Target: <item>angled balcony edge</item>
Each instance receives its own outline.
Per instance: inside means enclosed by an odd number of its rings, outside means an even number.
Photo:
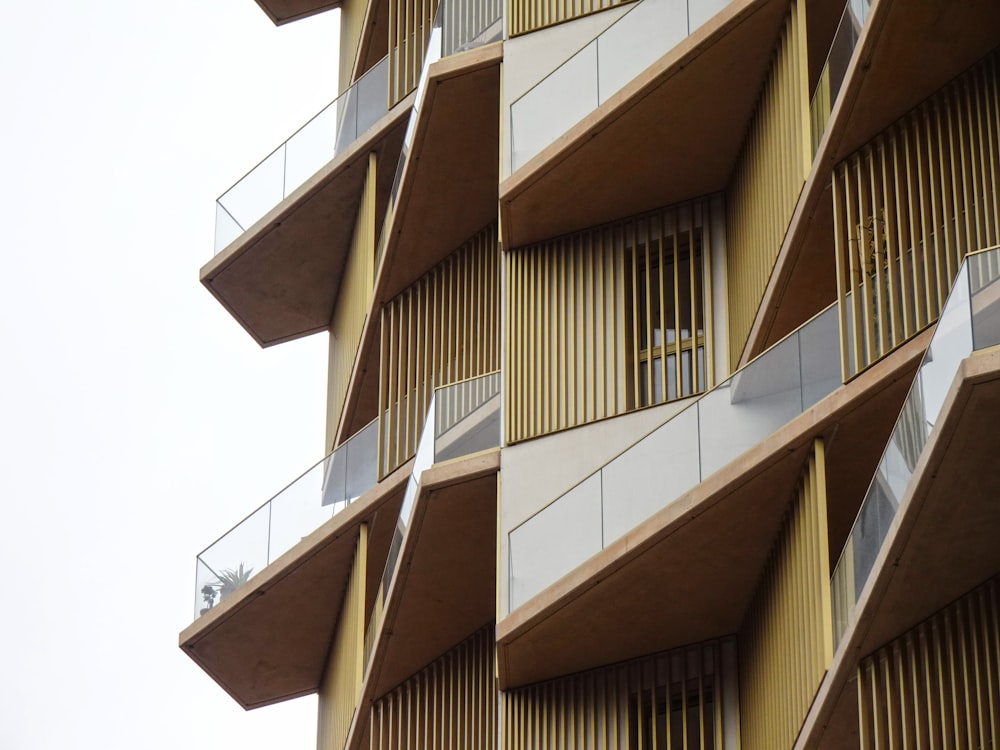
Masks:
[[[948,5],[942,15],[934,15],[928,7],[891,0],[874,2],[816,153],[811,170],[798,201],[739,364],[743,365],[835,298],[815,291],[832,278],[833,240],[832,200],[829,192],[833,167],[1000,44],[1000,6],[992,0],[976,0]]]
[[[369,574],[377,577],[385,560],[411,465],[411,460],[298,543],[221,603],[179,633],[179,647],[245,709],[252,709],[314,692],[319,688],[326,656],[340,610],[340,602],[351,568],[358,530],[363,522],[369,525]]]
[[[872,442],[872,454],[885,442],[914,372],[931,336],[929,330],[912,340],[870,370],[817,403],[776,432],[499,621],[497,627],[499,677],[501,689],[526,685],[548,678],[681,645],[711,635],[723,635],[737,631],[813,438],[825,435],[828,443],[828,477],[837,485],[830,489],[830,537],[845,539],[857,509],[834,499],[862,496],[875,465],[861,467],[853,461],[858,451],[840,454],[835,445]],[[629,623],[630,638],[619,638],[622,621]],[[685,601],[683,609],[669,609],[671,601]]]
[[[499,127],[499,68],[502,57],[502,43],[493,43],[436,61],[429,68],[426,94],[416,123],[410,153],[402,175],[397,202],[388,221],[383,256],[376,274],[372,304],[374,309],[397,294],[495,218]],[[349,386],[338,441],[357,429],[355,412],[359,393],[365,391],[366,379],[377,379],[378,368],[367,367],[377,345],[378,315],[367,316]],[[404,247],[403,263],[396,263]],[[482,166],[481,172],[469,167]]]
[[[396,575],[387,593],[382,620],[376,632],[369,663],[345,749],[356,750],[367,746],[368,715],[373,702],[495,617],[496,530],[497,477],[500,469],[500,449],[492,449],[434,465],[424,472],[399,556]]]
[[[725,186],[738,153],[788,5],[787,0],[735,0],[500,183],[500,205],[505,247],[516,247],[686,199],[716,192]]]
[[[256,0],[257,4],[273,23],[278,26],[308,17],[331,9],[338,8],[343,4],[340,0]]]
[[[861,659],[1000,571],[1000,549],[995,542],[1000,536],[1000,473],[996,469],[995,446],[982,436],[992,434],[1000,417],[1000,350],[994,349],[972,354],[962,362],[943,403],[942,414],[915,469],[909,493],[904,495],[857,603],[856,608],[801,731],[796,748],[841,747],[840,740],[857,729],[856,668]]]
[[[379,155],[377,206],[384,210],[390,190],[394,163],[400,151],[407,118],[413,103],[412,94],[398,104],[372,127],[210,261],[200,271],[200,281],[261,346],[266,347],[327,329],[339,289],[339,278],[344,265],[364,181],[368,153],[375,152]]]

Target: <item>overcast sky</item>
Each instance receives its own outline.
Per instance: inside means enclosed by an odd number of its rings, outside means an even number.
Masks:
[[[0,310],[0,569],[4,573],[0,634],[0,750],[261,748],[310,749],[316,745],[314,697],[246,713],[177,648],[177,633],[192,621],[195,554],[319,458],[322,454],[326,335],[261,350],[198,282],[198,268],[212,257],[215,198],[336,95],[336,12],[276,29],[252,0],[176,0],[167,3],[57,0],[50,2],[4,2],[0,39],[0,240],[2,247]]]

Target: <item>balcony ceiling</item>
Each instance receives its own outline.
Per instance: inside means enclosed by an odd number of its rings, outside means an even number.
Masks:
[[[307,537],[220,604],[202,616],[180,634],[180,647],[243,707],[250,709],[315,692],[319,687],[353,561],[361,523],[369,524],[369,553],[368,580],[377,580],[381,575],[410,469],[409,462]]]
[[[505,246],[515,247],[723,189],[739,151],[787,9],[786,0],[736,0],[499,185]]]
[[[879,0],[873,7],[854,58],[816,158],[811,179],[807,183],[770,282],[743,361],[758,354],[835,298],[832,202],[830,187],[832,168],[1000,44],[1000,4],[993,0],[930,0],[922,2],[907,0]]]
[[[341,7],[341,0],[257,0],[257,3],[275,25],[281,25],[313,15],[323,11]]]
[[[926,333],[799,416],[772,436],[503,619],[497,632],[501,688],[515,687],[737,631],[797,483],[814,436],[826,436],[831,549],[841,549],[927,341]]]
[[[329,325],[351,239],[367,169],[368,153],[375,152],[378,156],[376,211],[378,218],[384,214],[413,96],[404,99],[366,132],[203,267],[200,280],[261,346],[268,346],[326,329]]]

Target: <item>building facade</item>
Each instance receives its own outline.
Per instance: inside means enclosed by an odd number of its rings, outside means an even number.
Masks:
[[[326,457],[197,556],[194,622],[179,635],[181,648],[245,709],[318,693],[317,750],[538,749],[988,748],[1000,739],[1000,472],[995,456],[1000,390],[1000,3],[982,0],[257,0],[276,24],[341,7],[341,95],[218,200],[216,256],[200,270],[203,283],[262,347],[325,331],[330,340]]]

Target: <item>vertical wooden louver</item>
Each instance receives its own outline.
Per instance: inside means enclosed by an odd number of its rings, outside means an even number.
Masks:
[[[483,629],[439,658],[401,685],[374,703],[370,713],[370,750],[434,750],[451,748],[466,750],[489,750],[496,747],[497,690],[494,675],[494,631],[492,625]]]
[[[698,644],[506,692],[503,697],[504,750],[616,750],[621,747],[636,750],[722,750],[727,747],[724,726],[724,711],[735,711],[735,705],[727,705],[724,687],[726,678],[722,650],[732,646],[732,641]]]
[[[711,271],[710,200],[698,200],[506,253],[507,314],[506,319],[507,441],[514,442],[623,413],[631,409],[696,394],[714,382],[711,342]]]
[[[995,53],[930,98],[834,169],[833,192],[838,287],[845,379],[866,368],[937,319],[964,255],[1000,242],[1000,96]]]
[[[825,456],[822,440],[816,440],[791,508],[785,518],[740,632],[740,677],[742,750],[766,750],[792,747],[815,693],[832,658],[832,628],[825,478]]]
[[[509,7],[510,36],[514,36],[534,31],[622,4],[628,0],[511,0]]]
[[[381,309],[381,354],[379,400],[379,467],[381,476],[388,474],[414,454],[423,426],[434,387],[499,370],[500,313],[499,258],[496,223],[480,232]]]
[[[730,361],[734,366],[740,361],[793,212],[812,161],[810,135],[805,10],[802,0],[792,4],[771,63],[770,70],[754,112],[727,193],[727,266],[728,270]]]
[[[388,107],[392,107],[411,92],[416,86],[419,80],[434,18],[438,7],[438,0],[389,0],[388,80],[389,98]]]
[[[362,654],[365,625],[365,608],[367,549],[367,527],[362,524],[350,576],[338,619],[325,673],[319,690],[317,740],[317,750],[342,750],[346,741],[362,686],[363,670]]]
[[[373,152],[369,157],[368,168],[348,255],[330,325],[328,387],[327,444],[330,450],[338,427],[350,379],[353,372],[362,334],[371,302],[374,279],[374,262],[376,235],[375,198],[376,156]]]
[[[858,669],[858,689],[860,744],[861,750],[888,750],[895,748],[1000,748],[1000,586],[994,578],[863,660]]]

